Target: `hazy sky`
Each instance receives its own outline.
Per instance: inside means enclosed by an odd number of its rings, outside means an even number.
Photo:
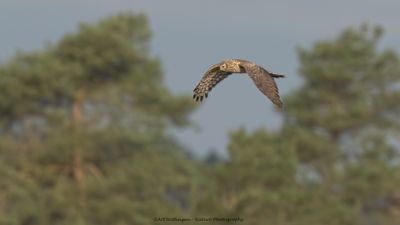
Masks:
[[[156,1],[152,0],[36,0],[32,1],[12,0],[0,0],[0,60],[4,61],[15,53],[16,48],[27,51],[44,48],[46,42],[55,42],[67,32],[73,32],[80,22],[95,22],[106,16],[125,11],[143,12],[148,16],[154,36],[152,43],[152,52],[161,58],[168,86],[173,92],[190,94],[204,72],[209,66],[227,58],[241,58],[254,61],[274,72],[287,74],[287,78],[277,81],[283,96],[301,84],[297,74],[298,63],[295,50],[296,46],[309,47],[314,41],[333,38],[342,30],[349,26],[357,26],[364,22],[381,25],[386,29],[382,47],[392,47],[399,51],[400,29],[400,0],[341,0],[331,1],[309,0],[296,1],[280,0],[273,1],[203,0],[199,1],[181,0]],[[272,104],[254,87],[251,80],[245,76],[235,75],[226,80],[212,91],[209,97],[193,115],[193,121],[200,126],[200,131],[188,130],[179,133],[182,142],[200,156],[212,148],[224,153],[228,141],[227,133],[242,126],[250,130],[262,127],[269,129],[278,129],[280,122],[279,113],[274,112]]]

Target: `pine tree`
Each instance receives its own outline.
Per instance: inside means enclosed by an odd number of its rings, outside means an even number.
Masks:
[[[204,203],[199,206],[204,214],[216,213],[231,216],[242,216],[247,224],[308,224],[397,224],[399,208],[397,187],[400,185],[398,137],[399,131],[399,109],[400,92],[399,87],[400,63],[398,55],[392,50],[379,50],[378,43],[383,33],[382,28],[363,25],[359,28],[349,28],[340,33],[336,39],[316,42],[310,49],[299,48],[300,67],[299,72],[304,81],[303,85],[297,90],[285,97],[284,123],[281,130],[273,133],[263,129],[250,133],[240,129],[231,135],[229,147],[230,158],[227,162],[214,165],[213,182],[204,198],[206,202],[211,202],[211,207]]]
[[[0,157],[2,173],[0,184],[0,224],[151,224],[155,216],[165,216],[169,213],[189,213],[192,208],[192,194],[197,174],[195,163],[183,151],[181,147],[169,131],[171,127],[183,127],[190,124],[188,117],[194,108],[189,95],[173,95],[164,85],[160,60],[152,56],[149,51],[150,32],[144,15],[120,14],[105,19],[94,25],[82,24],[76,32],[65,35],[60,41],[34,53],[19,53],[0,67],[0,129],[2,133],[0,140]]]

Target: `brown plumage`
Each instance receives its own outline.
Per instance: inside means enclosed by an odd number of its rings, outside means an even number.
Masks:
[[[233,73],[247,73],[253,81],[259,90],[265,95],[278,107],[282,107],[282,103],[279,95],[278,88],[273,78],[281,78],[285,77],[284,75],[272,73],[268,71],[262,67],[254,63],[245,60],[237,59],[229,59],[221,62],[212,66],[207,70],[197,86],[195,87],[194,92],[193,98],[197,101],[202,101],[203,99],[208,97],[208,93],[220,82],[227,77]]]

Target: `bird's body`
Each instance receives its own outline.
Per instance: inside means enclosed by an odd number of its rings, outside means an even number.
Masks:
[[[277,86],[273,78],[281,78],[285,76],[269,72],[262,67],[252,62],[240,59],[229,59],[221,62],[212,66],[207,70],[197,86],[195,88],[193,97],[196,101],[200,100],[201,102],[204,98],[208,97],[208,93],[221,81],[233,73],[247,73],[253,81],[259,90],[271,100],[277,107],[282,107],[282,103],[280,99]]]

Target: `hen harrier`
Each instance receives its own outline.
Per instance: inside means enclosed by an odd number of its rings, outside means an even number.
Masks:
[[[221,81],[233,73],[247,73],[253,81],[259,90],[265,95],[278,107],[282,107],[282,103],[278,92],[278,88],[273,78],[282,78],[286,76],[269,72],[262,67],[252,62],[244,60],[238,59],[229,59],[221,62],[210,67],[206,72],[202,78],[199,83],[195,88],[193,98],[197,101],[202,101],[203,99],[208,97],[208,93]]]

